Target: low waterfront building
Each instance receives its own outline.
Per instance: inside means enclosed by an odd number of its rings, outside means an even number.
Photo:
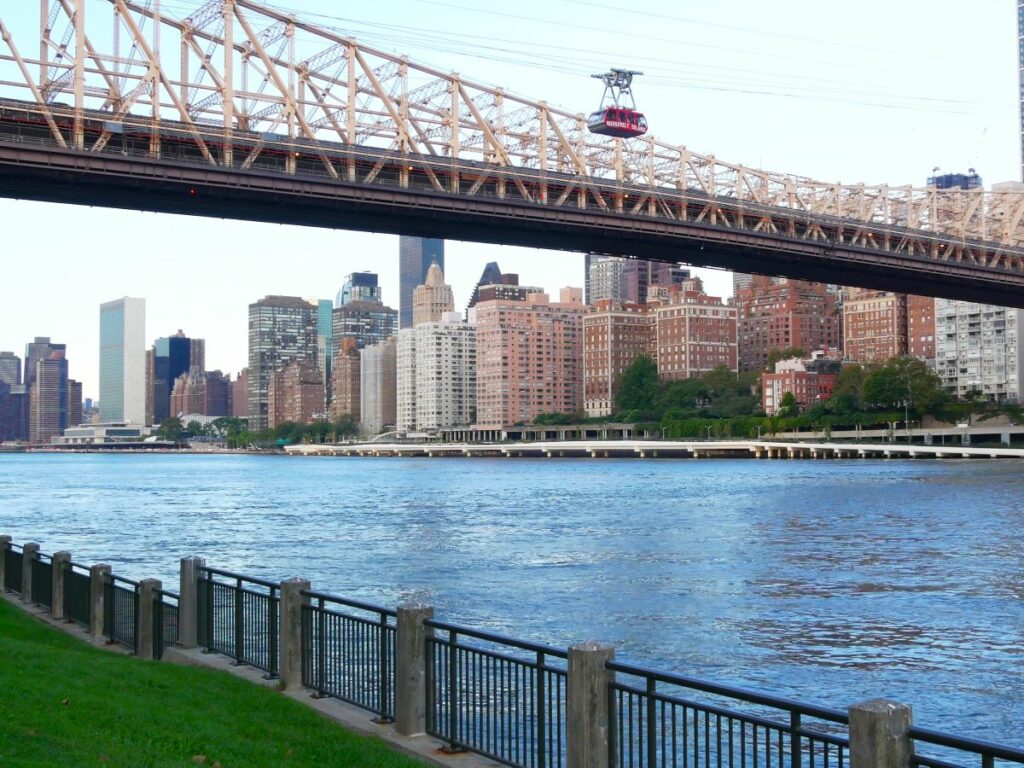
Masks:
[[[141,443],[151,436],[153,431],[153,427],[136,424],[113,423],[106,424],[84,425],[69,427],[60,437],[54,437],[51,443],[55,446],[96,445],[119,443]]]
[[[769,416],[774,416],[778,411],[783,397],[788,393],[792,394],[799,409],[803,410],[830,398],[842,366],[842,360],[826,358],[823,353],[817,353],[806,359],[793,358],[776,362],[773,373],[765,373],[761,375],[762,403],[765,413]]]

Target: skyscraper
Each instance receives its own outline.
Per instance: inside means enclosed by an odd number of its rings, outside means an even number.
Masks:
[[[447,311],[438,321],[421,323],[400,331],[397,338],[397,427],[399,431],[434,431],[449,427],[471,425],[475,414],[476,392],[476,353],[475,326],[463,320],[460,312]]]
[[[360,351],[360,415],[363,430],[372,435],[380,433],[385,427],[396,425],[397,405],[396,337],[392,336],[386,340],[369,346]]]
[[[194,340],[187,337],[179,330],[174,336],[158,338],[152,347],[152,377],[149,388],[152,404],[151,415],[153,424],[160,424],[171,415],[170,402],[171,394],[177,379],[195,367],[200,374],[203,370],[197,365],[193,366],[193,347],[200,340]]]
[[[337,293],[334,306],[339,307],[354,301],[364,301],[379,302],[382,298],[382,293],[378,283],[378,274],[371,272],[365,271],[346,275],[342,287]]]
[[[430,264],[437,264],[440,269],[444,270],[444,240],[401,236],[399,242],[399,281],[400,285],[399,316],[399,328],[413,327],[413,295],[416,287],[425,284]]]
[[[35,380],[30,392],[30,440],[34,443],[48,443],[52,437],[61,435],[68,426],[69,406],[68,366],[64,350],[53,350],[47,358],[37,362]]]
[[[12,352],[8,351],[0,351],[0,381],[10,385],[17,385],[22,384],[21,359]]]
[[[272,374],[295,360],[317,360],[318,304],[298,297],[280,296],[268,296],[249,306],[248,414],[250,430],[262,430],[267,428],[270,379]]]
[[[26,344],[24,377],[22,381],[29,389],[34,384],[36,375],[38,362],[49,357],[52,351],[66,351],[66,344],[52,344],[50,337],[35,337],[34,341]]]
[[[100,407],[101,421],[144,424],[146,413],[145,299],[124,297],[100,305]]]

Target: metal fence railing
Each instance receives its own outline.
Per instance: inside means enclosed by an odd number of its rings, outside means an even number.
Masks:
[[[64,572],[64,616],[66,621],[76,623],[88,630],[91,624],[91,575],[88,567],[69,561]]]
[[[104,635],[111,641],[119,644],[133,652],[137,652],[137,621],[139,605],[139,586],[137,582],[110,574],[104,583],[104,622],[103,627]]]
[[[3,587],[5,591],[21,595],[22,585],[23,551],[21,546],[10,543],[3,553],[4,559],[4,583]]]
[[[178,638],[179,596],[174,593],[157,588],[154,592],[154,603],[152,613],[153,629],[152,633],[153,641],[153,657],[158,660],[162,658],[164,650],[177,644]]]
[[[304,685],[315,690],[318,695],[334,697],[375,713],[377,722],[388,722],[394,719],[395,705],[395,611],[322,593],[302,591],[311,602],[302,606],[302,675]]]
[[[913,766],[924,768],[999,768],[1024,765],[1024,751],[985,741],[957,737],[950,734],[919,727],[912,727],[910,733],[914,745]]]
[[[426,728],[428,733],[445,741],[449,751],[470,750],[505,764],[525,768],[561,768],[565,762],[566,732],[567,654],[564,650],[434,621],[426,621],[424,625],[434,631],[427,637],[426,660],[427,696]]]
[[[29,565],[31,569],[31,598],[33,603],[52,610],[53,578],[52,558],[48,555],[37,552],[36,557],[32,559]]]
[[[723,768],[742,768],[746,766],[805,766],[811,768],[844,768],[848,763],[847,713],[753,692],[610,661],[605,667],[618,675],[609,686],[609,710],[611,764],[623,768],[670,766],[681,768],[714,765]]]
[[[200,567],[198,582],[198,613],[200,642],[207,651],[214,651],[231,657],[239,664],[246,664],[265,670],[270,677],[276,677],[279,669],[278,630],[280,603],[279,585],[273,582],[207,567]]]

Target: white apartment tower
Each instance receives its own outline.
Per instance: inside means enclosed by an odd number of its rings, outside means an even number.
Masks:
[[[396,337],[392,336],[382,342],[370,345],[360,350],[360,397],[361,425],[364,432],[371,435],[379,434],[385,427],[396,425]]]
[[[1020,402],[1024,360],[1024,310],[999,307],[991,305],[941,299],[935,299],[935,341],[936,371],[947,391],[961,399],[978,396],[993,402]]]
[[[470,425],[474,420],[476,399],[476,330],[473,322],[463,322],[461,313],[452,311],[443,313],[439,322],[422,323],[399,332],[397,347],[397,429],[401,432],[433,432],[445,428]]]
[[[145,299],[124,297],[100,305],[100,405],[101,421],[108,423],[117,422],[144,424],[146,420],[146,361],[145,338]]]

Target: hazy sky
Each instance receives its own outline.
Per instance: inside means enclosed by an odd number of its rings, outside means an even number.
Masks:
[[[975,166],[988,184],[1020,178],[1017,103],[1016,4],[1011,0],[860,0],[854,3],[831,0],[649,0],[642,4],[593,0],[527,0],[503,5],[473,0],[391,0],[382,3],[342,4],[332,0],[284,0],[276,6],[350,33],[365,43],[575,111],[592,111],[600,96],[600,85],[587,75],[618,65],[645,71],[635,84],[636,97],[656,137],[734,162],[845,183],[921,184],[936,165],[949,172]],[[86,397],[98,394],[98,304],[125,295],[147,298],[147,342],[180,329],[207,340],[207,366],[235,372],[247,364],[247,304],[269,293],[332,299],[346,273],[367,269],[379,272],[386,302],[397,308],[397,237],[0,200],[3,303],[0,313],[0,347],[23,355],[25,343],[40,334],[68,344],[71,376],[83,381]],[[445,272],[461,308],[487,260],[551,291],[582,283],[582,255],[448,242]],[[35,48],[38,2],[3,0],[0,15],[25,53]],[[730,294],[729,273],[700,271],[712,292]],[[201,0],[162,0],[165,14],[184,18]],[[105,14],[107,0],[90,0],[89,8]]]

